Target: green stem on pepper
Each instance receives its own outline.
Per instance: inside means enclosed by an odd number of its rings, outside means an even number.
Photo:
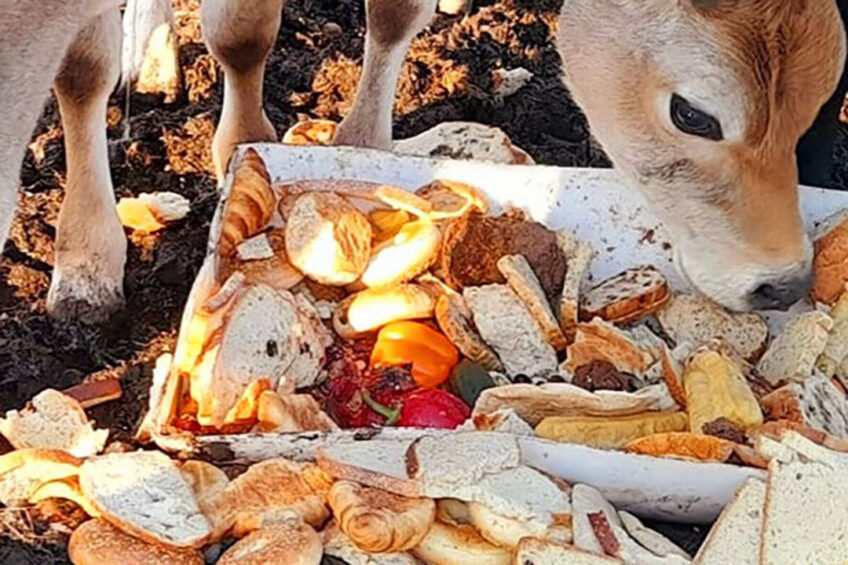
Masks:
[[[371,397],[370,393],[366,390],[362,388],[361,395],[363,400],[368,407],[378,414],[386,418],[385,426],[394,426],[400,418],[402,407],[396,407],[392,408],[379,403]]]

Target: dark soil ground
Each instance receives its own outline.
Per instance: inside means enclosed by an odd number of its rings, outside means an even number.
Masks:
[[[195,0],[179,0],[178,4],[184,89],[178,101],[168,105],[156,96],[132,95],[130,140],[122,140],[123,96],[117,93],[111,100],[109,132],[113,181],[118,197],[156,190],[176,191],[192,201],[191,215],[158,235],[131,239],[126,275],[126,308],[103,326],[53,322],[45,313],[45,302],[51,271],[55,230],[65,172],[61,127],[55,102],[49,101],[34,135],[34,150],[27,153],[21,176],[21,205],[11,238],[0,261],[0,410],[18,408],[43,388],[66,388],[96,373],[120,376],[125,392],[122,400],[91,410],[99,425],[111,427],[114,439],[129,439],[145,407],[153,359],[173,346],[183,304],[203,256],[209,223],[217,201],[209,148],[221,102],[223,78],[201,43]],[[560,61],[552,43],[553,25],[561,0],[478,0],[470,18],[439,16],[428,31],[415,42],[402,75],[396,108],[395,137],[411,137],[443,121],[469,120],[499,126],[540,163],[567,166],[609,166],[605,155],[590,138],[586,122],[560,82]],[[282,28],[264,80],[267,113],[281,135],[301,114],[339,120],[351,105],[360,68],[364,33],[363,0],[290,0],[285,7]],[[68,563],[63,543],[32,542],[41,517],[8,510],[0,512],[0,565]],[[500,101],[493,93],[492,70],[522,67],[534,73],[531,81],[516,94]],[[846,185],[845,148],[839,148],[838,184]],[[683,531],[684,537],[698,539],[704,532]]]

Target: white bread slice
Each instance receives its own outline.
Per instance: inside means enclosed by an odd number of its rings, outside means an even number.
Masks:
[[[652,266],[644,266],[625,271],[600,283],[585,293],[581,300],[581,310],[586,319],[590,320],[596,317],[619,324],[626,324],[653,314],[669,300],[670,294],[668,282],[662,273]]]
[[[177,549],[149,543],[136,538],[116,528],[103,519],[93,519],[84,523],[71,535],[68,547],[69,556],[74,565],[114,565],[118,564],[169,565],[204,565],[205,562],[201,553],[193,549]]]
[[[419,563],[412,555],[406,552],[384,553],[369,553],[359,550],[347,536],[340,529],[333,523],[320,532],[324,547],[324,555],[342,560],[349,565],[418,565]]]
[[[848,492],[844,487],[848,478],[848,456],[827,450],[795,434],[789,434],[784,443],[788,452],[773,458],[770,462],[763,522],[760,565],[845,565],[848,555],[845,533],[848,529]],[[819,455],[812,459],[804,450]]]
[[[753,313],[739,314],[729,312],[706,297],[696,294],[679,294],[672,297],[668,304],[656,314],[664,331],[677,343],[688,342],[697,348],[714,339],[720,339],[729,344],[748,361],[756,361],[766,349],[769,333],[768,324],[762,316]]]
[[[78,475],[83,461],[63,451],[36,449],[23,449],[8,453],[0,457],[0,503],[9,507],[22,506],[44,484],[53,481],[74,477]]]
[[[562,544],[537,538],[528,537],[521,540],[513,558],[512,565],[623,565],[622,561],[615,558],[593,554],[569,545]]]
[[[551,346],[558,351],[564,351],[568,343],[552,310],[550,304],[543,288],[531,265],[523,255],[507,255],[498,260],[497,267],[512,289],[522,300]]]
[[[559,309],[560,323],[564,334],[569,341],[573,339],[579,320],[581,296],[591,263],[597,253],[593,246],[587,242],[580,240],[573,234],[565,229],[557,232],[558,243],[566,258],[567,270],[564,281],[562,294],[560,298]]]
[[[473,315],[475,324],[482,338],[496,351],[508,374],[547,377],[557,372],[557,359],[555,350],[548,342],[530,312],[519,297],[509,286],[495,284],[478,287],[465,287],[463,295]]]
[[[451,498],[453,493],[459,489],[478,484],[485,476],[519,466],[521,462],[521,456],[516,437],[508,434],[473,432],[460,432],[439,437],[425,436],[413,442],[406,454],[407,470],[409,477],[419,482],[426,496],[437,498]]]
[[[382,489],[402,496],[415,497],[423,495],[420,483],[410,478],[407,471],[406,454],[413,441],[369,440],[323,448],[316,454],[316,461],[321,469],[336,479],[353,481],[370,487]]]
[[[210,522],[200,511],[192,489],[174,462],[162,452],[138,451],[129,453],[113,453],[86,460],[80,469],[80,486],[83,493],[101,513],[103,518],[120,529],[143,540],[175,547],[199,547],[204,545],[212,532]]]
[[[659,557],[664,557],[668,555],[677,555],[686,559],[691,559],[691,556],[670,540],[661,534],[648,528],[635,516],[623,510],[618,512],[621,521],[627,533],[638,543]]]
[[[792,383],[774,391],[761,399],[760,403],[767,418],[771,420],[789,420],[827,433],[843,439],[848,439],[848,398],[830,379],[817,373],[802,382]]]
[[[696,556],[693,565],[725,565],[731,563],[738,565],[760,565],[760,542],[762,531],[762,518],[765,501],[766,487],[763,481],[756,479],[749,479],[736,493],[733,500],[727,505]]]
[[[471,526],[452,526],[436,522],[422,541],[411,553],[420,560],[430,565],[510,565],[512,558],[511,552],[504,548],[500,548],[489,543]]]
[[[811,376],[817,360],[826,347],[829,333],[833,326],[833,318],[822,312],[814,311],[798,315],[789,321],[781,332],[771,343],[757,366],[760,376],[774,386],[787,382],[803,381]]]
[[[0,433],[17,449],[31,448],[64,450],[74,456],[82,458],[95,455],[104,449],[109,430],[94,430],[93,423],[88,420],[84,410],[78,401],[56,390],[46,389],[34,397],[25,409],[19,411],[15,410],[7,412],[5,419],[0,418]]]

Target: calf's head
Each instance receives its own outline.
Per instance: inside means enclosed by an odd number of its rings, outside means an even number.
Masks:
[[[801,136],[812,124],[822,104],[832,95],[842,70],[845,54],[845,36],[835,0],[565,0],[558,29],[558,45],[564,63],[567,86],[588,117],[593,133],[631,185],[640,190],[672,232],[678,269],[697,289],[734,310],[785,308],[805,294],[810,284],[812,250],[799,213],[795,148]]]

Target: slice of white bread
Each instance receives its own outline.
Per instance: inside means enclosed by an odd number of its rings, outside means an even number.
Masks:
[[[765,501],[766,487],[763,481],[756,479],[750,479],[738,490],[733,499],[725,508],[695,558],[694,565],[726,565],[732,563],[736,565],[760,565],[760,542],[762,531],[762,518]]]
[[[518,295],[534,319],[550,345],[557,351],[564,351],[568,343],[552,310],[550,304],[543,288],[531,265],[523,255],[506,255],[498,260],[497,265],[498,269],[514,292]]]
[[[581,314],[588,320],[599,317],[610,322],[621,324],[629,323],[653,314],[669,300],[670,292],[667,280],[657,269],[651,266],[634,267],[602,282],[583,294],[581,301]]]
[[[324,555],[342,560],[348,565],[420,565],[418,561],[410,554],[406,552],[386,553],[370,553],[364,552],[357,548],[349,538],[340,530],[336,524],[332,523],[321,532],[321,536],[324,546]]]
[[[457,526],[452,526],[436,522],[430,529],[427,535],[417,547],[413,549],[411,553],[420,560],[430,565],[510,565],[512,561],[511,552],[507,549],[498,547],[487,542],[473,527],[465,525]]]
[[[68,551],[71,562],[75,565],[95,565],[140,564],[147,565],[204,565],[205,562],[201,553],[194,549],[177,549],[143,541],[128,534],[101,519],[92,519],[79,526],[70,537]]]
[[[541,539],[528,537],[521,540],[513,558],[512,565],[623,565],[623,561],[611,557],[598,555],[567,545]]]
[[[758,374],[772,385],[779,385],[786,382],[803,381],[811,376],[817,360],[826,347],[829,333],[833,326],[833,318],[822,312],[814,311],[798,315],[791,319],[777,337],[773,340],[757,365]]]
[[[626,531],[636,542],[656,555],[660,557],[664,557],[670,555],[677,555],[686,559],[691,559],[691,556],[670,540],[661,534],[647,527],[635,516],[623,510],[618,512],[619,517]]]
[[[843,439],[848,439],[848,397],[830,379],[817,373],[802,382],[792,383],[774,391],[760,400],[765,416],[771,420],[789,420],[827,433]]]
[[[508,434],[473,432],[460,432],[439,437],[425,436],[413,442],[406,454],[407,470],[409,477],[421,483],[425,495],[435,498],[451,498],[453,493],[459,489],[478,484],[487,475],[519,466],[521,462],[521,455],[516,437]]]
[[[423,495],[420,483],[409,477],[406,464],[406,454],[413,440],[398,441],[386,440],[371,440],[325,447],[316,454],[316,461],[323,471],[340,480],[348,480],[372,487],[386,490],[402,496],[415,497]]]
[[[323,551],[321,539],[314,529],[296,517],[277,521],[271,525],[267,525],[243,538],[228,549],[217,562],[217,565],[320,565]]]
[[[31,449],[23,449],[10,452],[0,457],[0,503],[10,507],[25,505],[27,500],[44,484],[52,481],[75,477],[79,474],[82,461],[63,451],[57,450]]]
[[[694,294],[677,294],[656,314],[663,329],[676,343],[688,342],[697,348],[714,339],[720,339],[730,345],[749,361],[756,361],[764,352],[768,342],[769,330],[767,322],[760,314],[750,313],[741,314],[731,313],[702,295]]]
[[[573,339],[579,319],[580,300],[591,263],[597,253],[593,246],[587,242],[578,239],[574,234],[567,230],[557,231],[557,238],[558,244],[566,258],[567,268],[559,304],[559,319],[564,334],[569,341]]]
[[[480,287],[465,287],[463,295],[473,315],[474,322],[482,338],[496,351],[508,374],[547,377],[557,372],[557,358],[555,350],[549,343],[531,314],[518,295],[507,285],[494,284]]]
[[[235,518],[232,532],[237,538],[260,528],[266,523],[283,514],[295,514],[310,525],[319,526],[329,517],[329,511],[325,504],[325,493],[315,491],[307,481],[305,473],[306,465],[281,458],[274,458],[252,465],[247,471],[235,479],[226,487],[225,504],[232,508]]]
[[[848,491],[844,488],[848,477],[848,455],[830,451],[809,441],[796,433],[789,432],[781,444],[785,449],[770,460],[761,545],[760,565],[844,565],[848,559],[848,543],[845,536],[848,531]]]
[[[139,451],[128,453],[113,453],[86,460],[80,469],[80,486],[83,493],[100,512],[103,518],[120,529],[145,541],[177,547],[199,547],[205,544],[212,532],[211,523],[201,512],[191,487],[175,463],[163,453],[152,451]]]
[[[21,411],[13,410],[6,413],[6,418],[0,418],[0,433],[17,449],[31,448],[64,450],[74,456],[83,458],[94,455],[103,450],[109,434],[109,430],[95,430],[78,401],[56,390],[47,389],[32,398],[31,402]]]

